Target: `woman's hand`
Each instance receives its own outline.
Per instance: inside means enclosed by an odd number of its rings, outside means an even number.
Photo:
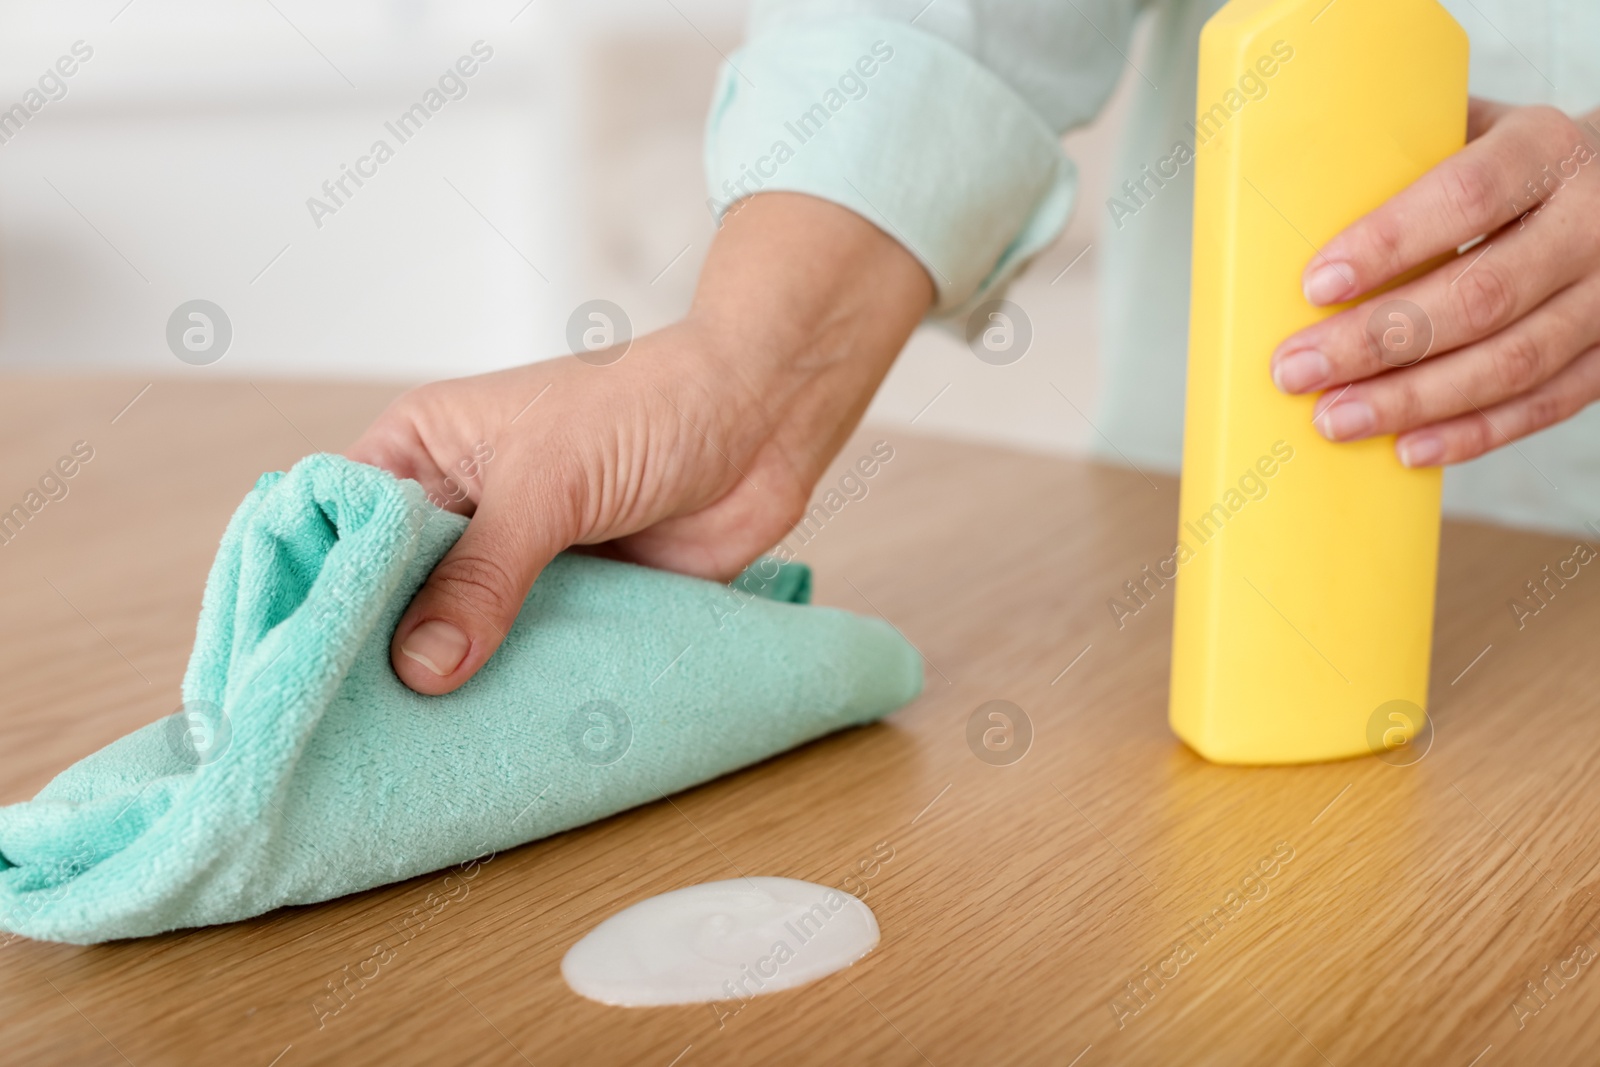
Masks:
[[[511,628],[536,577],[557,553],[573,545],[599,545],[618,558],[716,580],[729,580],[779,539],[800,515],[818,478],[855,426],[896,354],[931,302],[933,287],[919,263],[896,242],[847,209],[797,194],[762,194],[742,203],[715,238],[690,314],[681,322],[635,341],[618,361],[602,366],[569,358],[421,387],[401,396],[346,452],[349,457],[419,481],[434,501],[471,517],[467,531],[436,567],[397,625],[390,651],[395,672],[411,689],[431,695],[454,691],[485,664]]]
[[[1307,299],[1319,306],[1368,299],[1286,339],[1272,357],[1271,370],[1278,387],[1287,393],[1325,392],[1315,407],[1314,426],[1335,442],[1396,433],[1399,460],[1411,468],[1462,462],[1572,416],[1600,396],[1600,123],[1592,116],[1580,122],[1548,107],[1514,107],[1473,100],[1467,146],[1330,241],[1310,262],[1302,279]],[[1390,291],[1371,296],[1377,288],[1444,255],[1447,261]],[[1487,239],[1458,255],[1454,251],[1483,234]]]

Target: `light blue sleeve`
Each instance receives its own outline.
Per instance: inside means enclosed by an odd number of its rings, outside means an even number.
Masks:
[[[1059,233],[1071,211],[1077,184],[1076,169],[1060,150],[1060,133],[1093,117],[1115,86],[1139,4],[1136,0],[1081,0],[1077,3],[967,0],[844,2],[840,0],[769,0],[754,6],[749,39],[722,67],[708,120],[705,150],[711,212],[718,221],[733,203],[756,192],[783,190],[818,196],[857,212],[900,241],[926,267],[938,290],[936,315],[961,315],[980,302]]]

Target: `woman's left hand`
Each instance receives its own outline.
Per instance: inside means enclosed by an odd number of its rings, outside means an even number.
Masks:
[[[1324,391],[1315,408],[1314,427],[1327,438],[1340,442],[1396,433],[1399,459],[1411,468],[1466,461],[1573,415],[1600,396],[1600,125],[1599,112],[1578,120],[1549,107],[1515,107],[1474,99],[1470,106],[1468,144],[1389,201],[1333,238],[1309,263],[1302,280],[1307,299],[1318,306],[1349,302],[1486,234],[1482,242],[1392,291],[1383,292],[1291,336],[1272,354],[1271,371],[1276,385],[1290,394]]]

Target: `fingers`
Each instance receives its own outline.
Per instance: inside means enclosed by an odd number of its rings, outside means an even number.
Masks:
[[[1333,390],[1321,397],[1314,411],[1314,425],[1321,434],[1338,442],[1385,434],[1400,433],[1482,408],[1488,408],[1539,387],[1600,338],[1600,280],[1592,280],[1565,289],[1535,311],[1489,339],[1449,355]]]
[[[429,502],[439,508],[463,515],[471,515],[482,490],[480,478],[482,464],[493,457],[493,451],[484,440],[468,445],[469,438],[459,434],[450,436],[447,443],[426,441],[418,430],[422,422],[417,413],[427,409],[430,387],[425,386],[411,391],[392,404],[343,454],[349,459],[381,468],[401,479],[415,480],[423,486]],[[449,466],[442,466],[439,457],[450,453],[459,457]]]
[[[1294,394],[1334,388],[1416,362],[1425,355],[1433,357],[1487,337],[1523,317],[1572,280],[1579,267],[1575,257],[1563,253],[1564,238],[1558,234],[1509,233],[1407,285],[1364,302],[1288,339],[1274,355],[1270,369],[1280,390]],[[1405,331],[1402,341],[1391,340],[1396,329]]]
[[[727,493],[708,506],[687,514],[669,517],[635,533],[612,541],[609,547],[616,558],[720,582],[730,581],[765,551],[784,538],[796,521],[802,518],[807,501],[806,484],[796,480],[784,461],[777,458],[752,466]]]
[[[403,479],[409,478],[421,481],[425,478],[441,476],[441,472],[416,434],[413,420],[398,416],[392,405],[343,453],[346,458],[381,468]]]
[[[1589,349],[1538,388],[1513,399],[1401,436],[1395,444],[1401,462],[1408,467],[1430,467],[1464,462],[1568,418],[1600,396],[1600,347]]]
[[[1482,109],[1474,116],[1487,124],[1487,131],[1381,206],[1333,238],[1309,263],[1303,276],[1304,294],[1312,304],[1324,305],[1345,302],[1388,282],[1415,267],[1498,228],[1527,210],[1524,183],[1539,178],[1542,164],[1553,164],[1569,155],[1582,136],[1573,120],[1553,108],[1522,108],[1514,118],[1490,122],[1494,112]]]
[[[437,565],[400,620],[391,643],[391,661],[396,674],[411,689],[431,696],[451,692],[466,682],[498,648],[510,630],[538,574],[570,540],[559,517],[567,510],[520,486],[514,498],[487,493],[462,537]]]
[[[1292,394],[1331,389],[1479,341],[1525,316],[1555,292],[1595,269],[1600,253],[1591,216],[1596,200],[1593,176],[1585,173],[1569,183],[1528,225],[1507,226],[1484,243],[1410,283],[1374,297],[1295,334],[1282,343],[1272,357],[1271,372],[1279,389]]]

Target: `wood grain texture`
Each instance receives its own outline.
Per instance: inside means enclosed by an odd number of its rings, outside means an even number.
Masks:
[[[1445,532],[1432,693],[1437,732],[1426,758],[1403,768],[1371,759],[1277,770],[1211,767],[1175,741],[1165,725],[1170,589],[1119,627],[1106,605],[1141,568],[1171,552],[1177,497],[1173,479],[881,430],[856,436],[823,487],[880,437],[896,455],[801,551],[816,566],[818,602],[888,617],[928,661],[926,695],[882,725],[846,732],[679,796],[492,858],[461,901],[449,905],[329,1016],[315,1005],[442,881],[442,874],[229,926],[87,948],[10,940],[0,951],[0,1061],[73,1064],[598,1063],[1169,1064],[1591,1064],[1600,1045],[1600,978],[1588,962],[1526,997],[1583,944],[1600,949],[1600,901],[1595,900],[1600,742],[1594,635],[1600,631],[1600,568],[1588,566],[1520,629],[1507,604],[1540,569],[1572,555],[1573,540],[1452,522]],[[160,379],[118,418],[144,381],[7,380],[0,387],[0,506],[10,506],[78,439],[92,443],[96,457],[0,553],[0,802],[24,800],[69,762],[175,708],[205,575],[225,520],[261,470],[282,469],[313,448],[341,449],[398,389],[371,385],[203,383]],[[561,954],[600,919],[649,894],[741,874],[782,875],[856,887],[878,914],[884,941],[857,966],[798,991],[712,1008],[611,1009],[576,998],[558,976]],[[1023,708],[1036,734],[1024,759],[1001,767],[980,761],[966,743],[968,716],[995,698]],[[1242,907],[1226,897],[1278,849],[1279,862]],[[1203,941],[1193,926],[1219,907],[1227,921]]]

